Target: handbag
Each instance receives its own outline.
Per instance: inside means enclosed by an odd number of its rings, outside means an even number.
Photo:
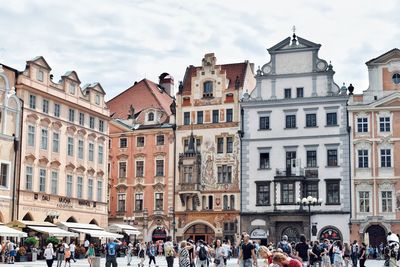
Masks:
[[[220,259],[214,259],[214,263],[217,265],[221,264],[220,263]]]

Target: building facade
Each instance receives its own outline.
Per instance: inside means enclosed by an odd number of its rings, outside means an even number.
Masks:
[[[369,78],[369,88],[359,95],[351,95],[349,103],[349,120],[351,128],[352,187],[353,189],[352,200],[351,239],[369,239],[369,242],[373,247],[386,242],[386,236],[388,232],[400,233],[400,181],[400,94],[400,49],[394,49],[382,55],[367,62]]]
[[[15,219],[17,215],[17,194],[19,171],[19,153],[20,143],[21,111],[22,109],[20,100],[16,95],[14,86],[18,72],[12,68],[0,65],[0,223],[7,223]]]
[[[196,241],[201,239],[210,242],[217,237],[233,240],[238,231],[240,208],[240,146],[238,133],[240,117],[239,100],[243,91],[254,88],[255,84],[253,68],[249,62],[217,65],[215,54],[205,54],[200,67],[189,66],[186,71],[184,79],[176,96],[177,114],[176,153],[177,157],[175,187],[175,213],[176,235],[177,240],[190,238]]]
[[[311,240],[328,238],[348,241],[349,235],[350,196],[349,165],[349,139],[347,131],[346,103],[347,99],[346,88],[340,89],[333,80],[334,71],[331,64],[318,57],[320,45],[294,35],[293,40],[289,37],[268,49],[270,61],[258,69],[256,76],[257,84],[251,95],[245,93],[241,106],[243,111],[242,128],[244,134],[242,140],[242,154],[241,223],[243,231],[248,231],[252,238],[275,242],[279,241],[283,235],[287,235],[291,241],[298,241],[299,235],[304,234]],[[304,198],[315,201],[308,206],[305,202]]]
[[[173,78],[165,73],[160,76],[159,85],[146,79],[142,80],[112,99],[107,103],[113,118],[110,124],[109,180],[110,194],[109,199],[110,205],[109,219],[110,223],[125,223],[135,226],[142,234],[135,238],[147,241],[165,240],[167,235],[171,234],[173,218],[173,195],[175,127],[174,122],[175,103],[170,94],[173,88]]]
[[[108,131],[109,111],[104,101],[105,92],[99,83],[89,84],[81,87],[81,83],[75,71],[66,72],[58,82],[54,82],[50,67],[42,56],[26,62],[26,68],[18,77],[16,88],[18,97],[23,100],[23,105],[20,191],[18,219],[36,221],[63,221],[83,223],[93,223],[103,227],[107,227],[108,219],[106,198],[107,182],[105,178],[108,154],[107,146],[108,142]]]

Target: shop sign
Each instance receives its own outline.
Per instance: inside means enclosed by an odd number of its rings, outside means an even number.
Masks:
[[[252,239],[264,239],[268,238],[268,234],[265,230],[261,229],[255,229],[251,232],[250,237]]]
[[[82,206],[86,206],[90,207],[91,205],[90,206],[90,201],[86,200],[78,200],[78,204]]]

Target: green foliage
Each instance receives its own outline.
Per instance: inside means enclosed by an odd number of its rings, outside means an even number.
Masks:
[[[55,246],[59,244],[59,239],[58,239],[55,237],[51,236],[46,239],[46,244],[52,243],[54,247]]]
[[[30,247],[36,247],[36,246],[38,243],[38,239],[35,237],[29,237],[24,240],[24,245]]]

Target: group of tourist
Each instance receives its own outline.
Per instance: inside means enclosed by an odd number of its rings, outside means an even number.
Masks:
[[[0,245],[0,249],[1,261],[3,263],[14,264],[15,262],[15,257],[18,250],[18,247],[13,241],[9,240],[5,240],[7,241],[3,241]]]

